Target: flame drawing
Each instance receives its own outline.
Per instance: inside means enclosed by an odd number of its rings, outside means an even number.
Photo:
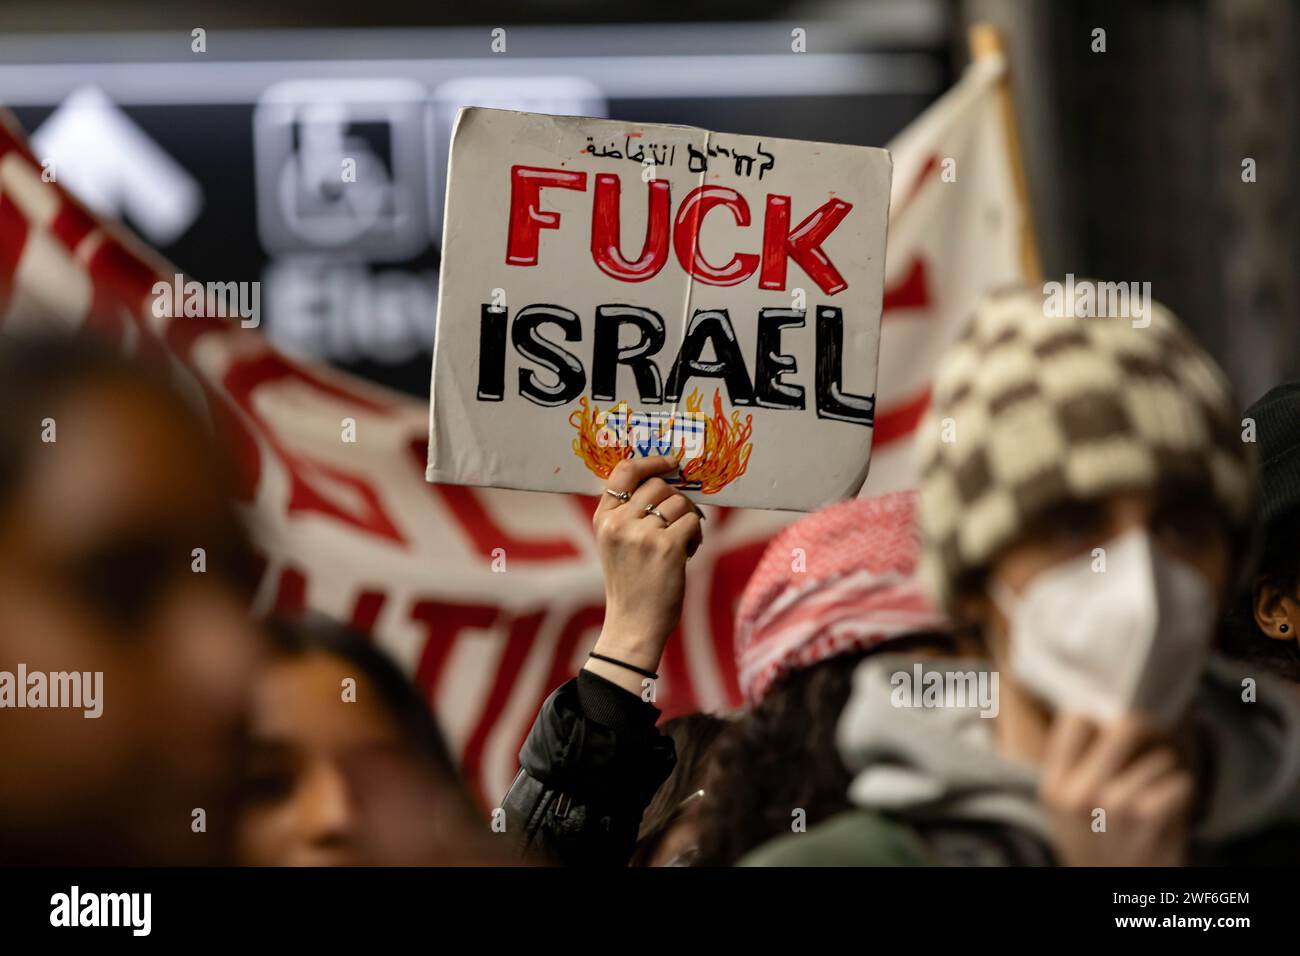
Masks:
[[[588,402],[584,395],[579,400],[580,407],[569,415],[569,421],[578,431],[578,437],[571,442],[574,454],[581,459],[589,470],[601,478],[607,478],[619,461],[632,457],[634,451],[630,446],[622,446],[609,440],[609,429],[603,424],[604,418],[598,406]]]
[[[753,449],[751,439],[753,428],[752,415],[746,415],[742,423],[740,412],[733,410],[729,416],[724,412],[720,391],[715,389],[712,416],[704,420],[705,430],[703,451],[681,466],[681,485],[713,495],[744,474]],[[604,423],[608,412],[604,413],[584,396],[579,399],[579,408],[570,413],[569,422],[579,433],[572,443],[573,452],[591,472],[601,478],[607,478],[619,461],[633,456],[634,449],[610,434],[610,429]],[[686,399],[686,410],[698,419],[702,408],[702,396],[696,388]],[[673,420],[670,416],[661,426],[661,434],[672,435]],[[686,449],[680,445],[671,454],[681,464]]]
[[[683,479],[688,482],[699,482],[702,494],[713,494],[744,474],[753,449],[750,439],[753,430],[752,415],[746,415],[742,425],[739,411],[732,411],[730,419],[724,414],[719,390],[715,389],[712,417],[706,420],[705,446],[702,454],[688,462],[682,469]],[[701,395],[694,389],[685,402],[689,412],[698,414],[701,410]]]

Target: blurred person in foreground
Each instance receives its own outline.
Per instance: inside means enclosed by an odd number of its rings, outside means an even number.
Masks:
[[[839,729],[841,753],[855,776],[849,792],[855,807],[768,854],[765,864],[854,863],[1141,865],[1294,862],[1300,813],[1300,712],[1293,689],[1258,671],[1243,671],[1209,653],[1219,621],[1242,577],[1255,514],[1253,458],[1222,375],[1167,311],[1153,302],[1147,328],[1124,318],[1048,317],[1040,293],[1021,289],[983,301],[967,331],[940,363],[918,450],[922,471],[920,514],[928,571],[942,605],[982,640],[988,662],[930,660],[920,678],[942,690],[927,702],[906,691],[912,662],[880,657],[861,665]],[[996,712],[982,711],[949,692],[966,676],[999,681]]]
[[[243,533],[228,505],[228,468],[204,424],[158,369],[118,357],[84,340],[0,338],[0,671],[10,675],[9,693],[0,695],[0,862],[28,864],[189,864],[230,861],[248,698],[264,643],[247,612],[252,567]],[[74,688],[82,675],[98,688],[95,716],[39,692]],[[203,548],[206,570],[195,571],[197,548]],[[12,681],[20,671],[28,675],[22,687]]]
[[[835,727],[849,696],[854,669],[866,656],[889,652],[919,656],[958,653],[946,621],[924,591],[918,576],[920,541],[915,522],[916,492],[904,491],[841,502],[803,518],[783,530],[768,544],[739,602],[736,627],[736,668],[746,707],[717,744],[696,824],[700,844],[696,862],[700,865],[731,865],[769,840],[802,830],[850,807],[847,794],[851,776],[836,749]]]
[[[252,865],[458,865],[514,862],[477,814],[462,785],[428,703],[390,658],[362,637],[325,619],[311,618],[298,622],[276,621],[272,628],[273,656],[257,681],[252,718],[252,750],[238,840],[240,861]]]
[[[1300,470],[1300,382],[1278,385],[1245,410],[1243,432],[1257,442],[1260,465],[1260,555],[1250,587],[1244,590],[1225,627],[1222,648],[1227,655],[1270,670],[1291,681],[1300,683]]]

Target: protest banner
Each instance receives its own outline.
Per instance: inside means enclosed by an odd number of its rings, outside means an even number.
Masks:
[[[433,371],[428,481],[561,492],[597,493],[616,462],[633,455],[668,454],[680,463],[674,482],[700,503],[805,511],[857,493],[867,475],[872,437],[891,162],[885,150],[714,133],[701,129],[466,108],[459,113],[452,142]]]

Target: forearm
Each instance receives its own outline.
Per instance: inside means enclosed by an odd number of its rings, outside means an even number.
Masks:
[[[677,469],[675,461],[657,456],[621,461],[612,471],[593,517],[605,583],[606,601],[604,627],[578,678],[563,685],[545,703],[520,754],[522,771],[507,797],[507,822],[531,849],[540,847],[562,862],[626,863],[633,849],[643,811],[675,765],[674,743],[655,729],[654,680],[667,639],[678,623],[685,586],[685,564],[701,539],[700,514],[692,503],[657,476]]]
[[[653,678],[641,672],[657,673],[666,638],[653,634],[640,634],[628,628],[615,625],[603,629],[593,649],[593,653],[631,666],[624,666],[590,656],[582,669],[601,678],[648,702],[654,699],[653,694],[645,694]]]

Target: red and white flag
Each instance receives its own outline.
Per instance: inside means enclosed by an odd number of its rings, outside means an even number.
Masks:
[[[990,290],[1024,279],[1022,239],[1028,214],[1017,192],[999,88],[1005,77],[1005,60],[998,55],[975,60],[958,83],[892,140],[889,147],[894,163],[877,394],[877,406],[871,472],[861,494],[868,497],[917,485],[918,478],[910,441],[929,402],[931,376],[939,357],[964,326],[977,300]]]
[[[593,498],[425,484],[427,405],[327,368],[292,359],[234,320],[156,316],[150,306],[155,282],[173,282],[177,270],[115,223],[102,222],[45,176],[11,118],[0,120],[0,329],[10,333],[35,323],[96,331],[128,350],[164,358],[233,441],[240,466],[239,504],[265,565],[256,601],[259,612],[312,609],[335,617],[370,635],[403,664],[428,696],[468,779],[486,807],[505,791],[516,765],[518,749],[545,695],[579,668],[601,627],[603,588],[590,525]],[[983,60],[891,144],[895,165],[873,467],[867,494],[912,484],[909,442],[927,398],[931,368],[981,292],[1019,276],[1017,241],[1020,216],[995,95],[1001,63]],[[793,519],[789,514],[708,508],[707,541],[691,562],[683,621],[661,664],[657,704],[669,714],[734,706],[740,702],[733,657],[733,616],[740,593],[770,536]],[[349,418],[356,441],[341,440]]]

